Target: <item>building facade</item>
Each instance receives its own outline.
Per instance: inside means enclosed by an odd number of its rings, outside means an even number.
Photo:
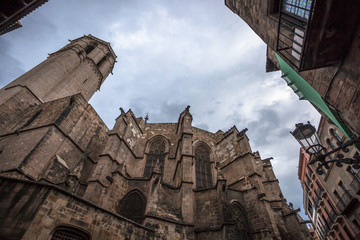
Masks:
[[[343,1],[339,0],[330,1],[324,0],[302,0],[298,1],[288,0],[225,0],[225,5],[244,20],[267,45],[267,71],[279,70],[280,66],[276,54],[280,57],[319,93],[336,117],[349,129],[348,136],[352,134],[360,136],[360,86],[359,82],[360,76],[359,64],[360,60],[360,29],[359,22],[360,2],[356,0]]]
[[[302,148],[300,151],[299,170],[298,174],[304,191],[304,208],[306,213],[312,222],[319,239],[329,239],[333,240],[338,239],[360,239],[360,171],[351,166],[345,165],[338,167],[333,163],[329,165],[329,169],[324,168],[324,174],[320,175],[316,173],[316,164],[308,165],[310,157]],[[347,139],[336,126],[328,121],[324,118],[322,118],[319,126],[318,133],[321,141],[329,152]],[[359,154],[358,150],[354,147],[349,147],[349,152],[340,152],[346,157],[354,157]],[[335,159],[337,155],[333,154],[330,158]]]
[[[189,106],[181,113],[177,123],[147,123],[141,118],[135,117],[131,110],[126,112],[122,109],[113,128],[108,129],[88,101],[99,88],[114,66],[116,56],[109,43],[89,35],[74,40],[34,68],[0,90],[0,182],[1,186],[0,213],[0,239],[7,239],[170,239],[300,239],[309,239],[309,232],[296,210],[289,206],[283,196],[269,159],[261,159],[259,153],[251,150],[245,129],[239,132],[235,126],[226,132],[220,131],[213,133],[192,126],[192,117]]]

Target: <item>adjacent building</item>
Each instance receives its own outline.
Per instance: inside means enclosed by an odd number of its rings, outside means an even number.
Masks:
[[[307,99],[319,109],[322,114],[329,117],[349,138],[353,134],[360,136],[360,70],[359,66],[360,62],[360,30],[359,23],[360,2],[356,0],[345,1],[339,0],[330,1],[323,0],[225,0],[225,5],[244,20],[267,45],[267,71],[274,71],[280,68],[283,72],[283,76],[289,85],[299,95],[300,99]],[[305,89],[294,83],[294,78],[299,77],[311,86],[321,96],[322,102],[315,101],[304,96],[309,89]],[[296,73],[288,75],[289,71],[285,71],[284,66],[292,69]]]
[[[14,30],[22,26],[20,19],[27,15],[43,4],[49,0],[2,0],[0,3],[0,35],[1,35]]]
[[[316,174],[316,164],[308,165],[310,156],[301,148],[300,154],[298,175],[302,185],[303,191],[305,212],[309,217],[313,224],[315,231],[320,239],[329,239],[333,240],[338,239],[360,239],[360,170],[347,165],[340,167],[333,163],[329,165],[329,169],[323,168],[325,171],[323,175]],[[347,139],[335,125],[323,118],[322,118],[319,125],[318,133],[321,141],[329,152]],[[359,154],[358,150],[354,147],[349,147],[349,152],[340,152],[346,157],[354,157]],[[332,159],[337,157],[334,153]]]
[[[0,219],[0,239],[7,239],[63,240],[114,239],[267,239],[311,239],[306,224],[283,196],[269,159],[262,159],[258,153],[251,150],[245,129],[239,131],[235,126],[226,131],[209,132],[192,126],[192,117],[189,106],[180,114],[177,123],[149,123],[134,115],[130,109],[126,112],[122,109],[112,129],[108,128],[88,102],[91,97],[99,88],[113,68],[116,56],[109,43],[90,35],[74,40],[58,51],[49,55],[47,59],[0,90]]]

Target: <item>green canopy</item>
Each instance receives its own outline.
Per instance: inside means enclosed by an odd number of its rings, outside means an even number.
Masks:
[[[275,54],[279,62],[282,73],[283,73],[282,78],[287,82],[288,86],[292,88],[295,93],[299,96],[300,100],[304,100],[305,99],[309,101],[319,109],[327,116],[333,121],[333,123],[347,136],[348,140],[352,134],[349,129],[339,116],[336,111],[330,109],[328,105],[318,92],[308,83],[295,71],[277,54]]]

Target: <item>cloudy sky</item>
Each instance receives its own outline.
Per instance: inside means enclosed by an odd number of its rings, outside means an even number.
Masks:
[[[302,207],[302,192],[297,175],[299,145],[289,133],[297,122],[305,122],[309,120],[317,126],[320,116],[308,102],[299,101],[297,97],[280,77],[281,72],[265,74],[266,46],[261,40],[241,19],[225,6],[223,0],[191,0],[176,1],[172,0],[106,0],[102,1],[76,0],[51,0],[22,20],[23,27],[0,37],[0,88],[10,82],[45,59],[48,53],[54,52],[68,43],[67,39],[74,39],[86,34],[91,34],[110,43],[118,57],[114,70],[90,102],[110,129],[115,119],[120,113],[119,108],[132,109],[136,116],[144,116],[149,113],[149,122],[176,122],[180,113],[187,105],[191,105],[194,126],[213,132],[219,129],[225,131],[235,125],[240,130],[247,128],[253,151],[259,151],[263,158],[274,157],[273,166],[285,196],[296,207]]]

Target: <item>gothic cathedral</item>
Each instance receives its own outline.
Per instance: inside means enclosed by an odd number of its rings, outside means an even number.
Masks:
[[[225,132],[219,130],[215,134],[192,126],[192,117],[189,105],[179,116],[177,123],[149,123],[134,115],[131,110],[121,112],[113,128],[109,130],[88,101],[99,88],[114,67],[116,56],[109,43],[89,35],[71,41],[68,45],[52,54],[44,61],[0,90],[0,239],[63,240],[172,239],[244,240],[257,239],[309,239],[306,225],[293,208],[289,206],[283,196],[269,159],[261,159],[259,152],[252,152],[246,134],[247,128],[239,131],[235,126]]]

